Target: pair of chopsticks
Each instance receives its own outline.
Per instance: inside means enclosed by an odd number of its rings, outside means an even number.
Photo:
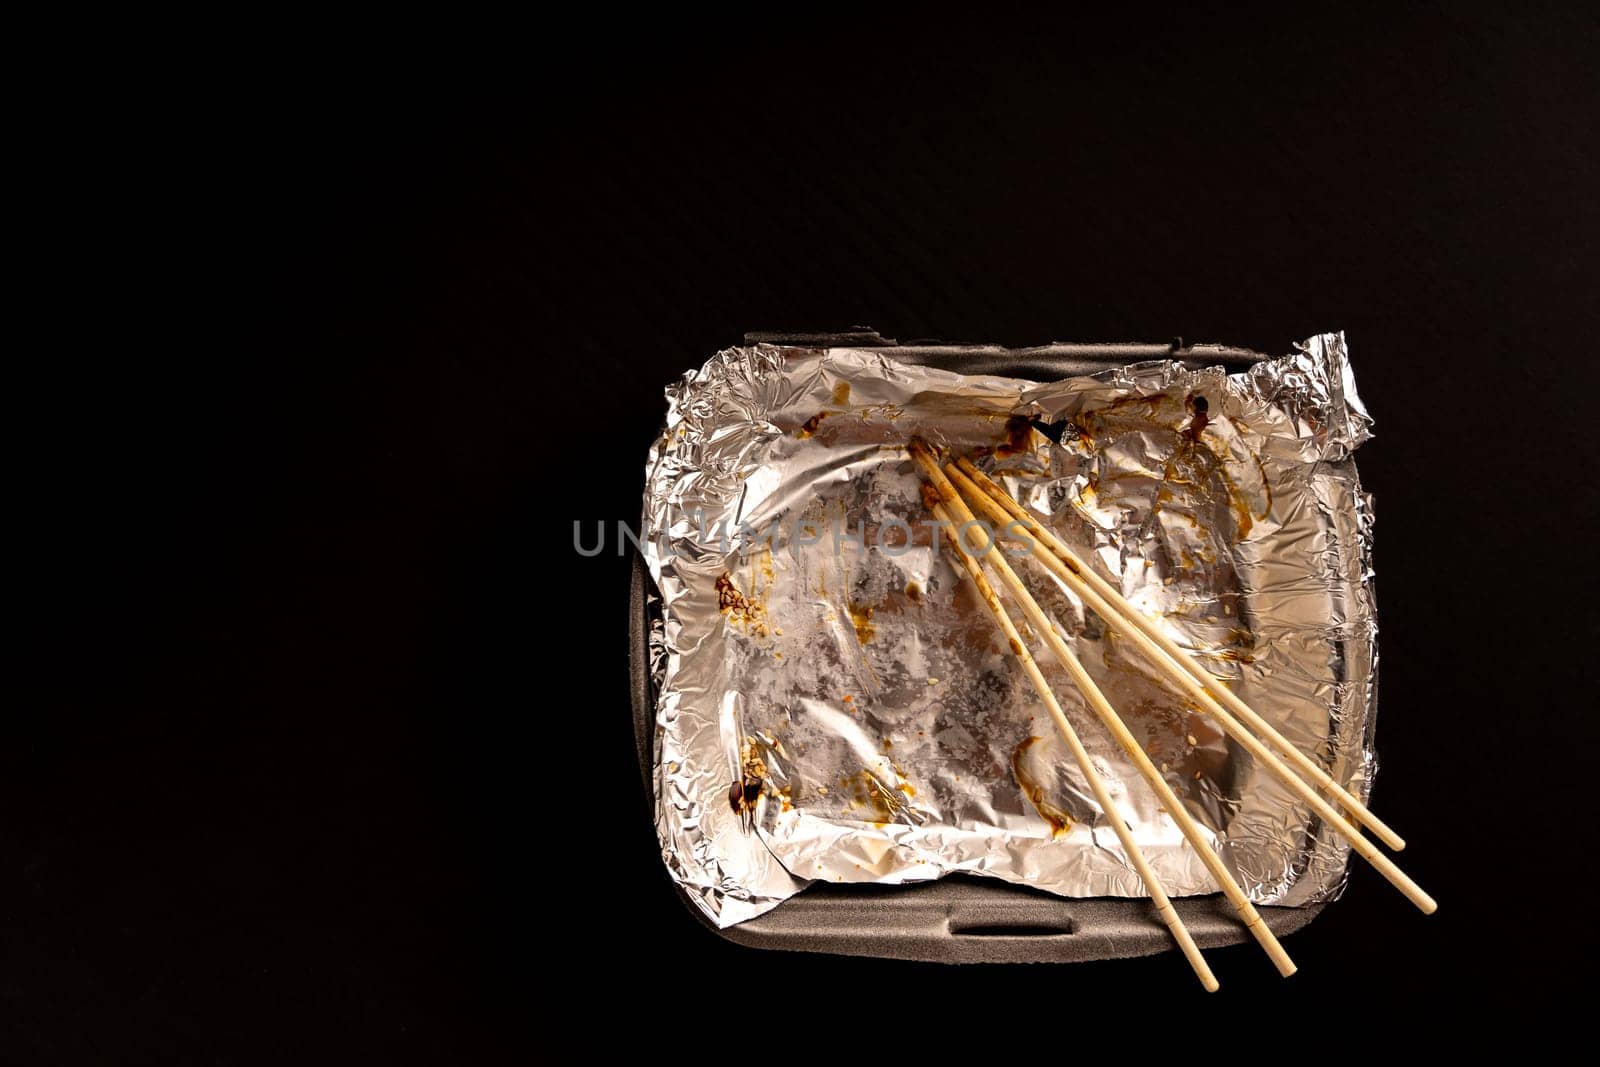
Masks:
[[[1351,849],[1370,863],[1426,914],[1436,910],[1436,903],[1316,791],[1325,789],[1353,818],[1395,851],[1405,847],[1402,839],[1168,637],[1156,622],[1129,602],[965,457],[943,466],[923,441],[913,440],[909,451],[927,479],[922,495],[1017,660],[1039,694],[1166,925],[1207,991],[1216,991],[1218,983],[1115,806],[1081,742],[978,560],[988,564],[1022,610],[1029,625],[1067,671],[1089,706],[1128,755],[1204,863],[1248,929],[1285,978],[1297,969],[1187,810],[1066,643],[1058,626],[1045,614],[972,511],[975,507],[997,531],[1021,526],[1036,543],[1030,556],[1062,581],[1112,629],[1132,642],[1162,675],[1350,843]]]

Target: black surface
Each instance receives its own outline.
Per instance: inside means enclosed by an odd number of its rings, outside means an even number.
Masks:
[[[1425,919],[1369,870],[1357,869],[1348,896],[1289,942],[1303,973],[1283,984],[1247,945],[1213,954],[1229,1014],[1409,1022],[1427,1030],[1521,1022],[1553,1002],[1552,968],[1592,957],[1594,930],[1556,888],[1595,884],[1594,837],[1577,792],[1593,743],[1595,278],[1595,16],[1575,7],[1320,12],[1283,24],[1277,9],[941,20],[922,10],[830,25],[798,8],[776,24],[639,22],[462,43],[439,28],[402,42],[392,25],[219,34],[206,48],[82,42],[21,105],[42,142],[18,154],[41,186],[13,208],[42,238],[21,304],[47,337],[14,346],[23,643],[0,756],[0,1058],[16,1062],[375,1060],[498,1062],[584,1035],[571,1005],[625,1001],[641,1032],[675,1042],[684,1010],[744,1020],[719,1054],[835,1054],[840,1030],[910,1036],[929,991],[941,1021],[967,1005],[1060,1006],[1005,1016],[1006,1047],[1026,1046],[1054,1020],[1088,1043],[1099,992],[1169,1026],[1203,1000],[1179,957],[1006,971],[757,954],[707,935],[671,897],[637,783],[627,712],[625,557],[577,558],[570,523],[633,518],[663,383],[751,329],[878,328],[888,335],[1029,344],[1051,339],[1210,340],[1276,351],[1311,332],[1343,328],[1379,434],[1358,456],[1377,503],[1383,665],[1376,808],[1411,841],[1405,865],[1442,903]],[[784,1027],[805,1018],[804,1053]]]

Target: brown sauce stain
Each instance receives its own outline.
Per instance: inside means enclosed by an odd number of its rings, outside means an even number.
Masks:
[[[1243,540],[1253,527],[1255,521],[1266,518],[1270,514],[1272,503],[1271,487],[1260,455],[1252,451],[1248,453],[1256,466],[1266,501],[1264,509],[1258,513],[1253,510],[1233,478],[1228,472],[1226,462],[1208,448],[1215,461],[1214,469],[1227,494],[1229,508],[1234,516],[1238,540]],[[1200,445],[1201,435],[1210,423],[1208,400],[1203,396],[1191,394],[1187,401],[1193,417],[1188,428],[1181,433],[1191,446]],[[1239,429],[1243,425],[1234,420],[1235,429]]]
[[[876,628],[872,621],[874,612],[873,607],[851,604],[849,608],[849,612],[859,643],[863,645],[870,643],[876,636]]]
[[[816,434],[822,422],[830,413],[826,411],[819,411],[804,423],[797,432],[797,436],[803,439],[812,437]]]
[[[849,403],[851,392],[851,387],[848,381],[841,381],[834,387],[831,397],[832,403],[836,405],[844,405]]]
[[[1260,478],[1262,491],[1265,497],[1265,509],[1256,516],[1260,519],[1265,519],[1271,512],[1273,500],[1272,489],[1263,461],[1258,453],[1250,452],[1251,456],[1255,463]]]
[[[1033,426],[1026,416],[1016,415],[1009,418],[1006,423],[1004,441],[994,449],[994,454],[998,460],[1029,452],[1032,444]]]
[[[907,584],[905,588],[905,593],[908,599],[914,603],[920,603],[923,596],[923,589],[919,583],[912,581]]]
[[[1257,518],[1265,518],[1271,507],[1270,490],[1260,456],[1253,452],[1249,453],[1261,474],[1261,483],[1267,496],[1267,507],[1259,515],[1255,514],[1227,468],[1226,462],[1201,438],[1212,422],[1209,400],[1198,392],[1186,395],[1184,403],[1189,415],[1187,425],[1162,425],[1178,436],[1177,448],[1166,464],[1153,504],[1154,512],[1175,500],[1174,487],[1205,491],[1213,475],[1227,496],[1227,505],[1234,519],[1236,540],[1242,541],[1248,536]],[[1139,404],[1147,407],[1149,422],[1155,422],[1160,398],[1125,398],[1106,407],[1078,414],[1073,420],[1080,428],[1080,434],[1092,446],[1096,420]],[[1080,492],[1080,501],[1084,501],[1085,493]]]
[[[1024,795],[1037,812],[1051,828],[1051,837],[1055,838],[1069,832],[1074,824],[1068,814],[1045,799],[1044,787],[1030,776],[1026,769],[1026,753],[1033,745],[1042,741],[1042,737],[1030,736],[1021,742],[1013,752],[1011,761],[1013,774]]]
[[[1187,399],[1187,403],[1192,415],[1189,427],[1182,431],[1182,435],[1192,443],[1199,444],[1202,435],[1209,423],[1209,403],[1206,397],[1198,394],[1190,394]]]

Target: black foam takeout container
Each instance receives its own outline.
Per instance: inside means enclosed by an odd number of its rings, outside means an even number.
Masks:
[[[841,885],[817,882],[769,913],[720,931],[680,892],[686,906],[707,927],[728,940],[751,947],[944,962],[1067,962],[1155,954],[1175,946],[1146,898],[1068,899],[994,879],[954,875],[932,882],[906,886]],[[1236,371],[1266,358],[1255,352],[1218,346],[1185,347],[1181,341],[1168,344],[1054,344],[1025,349],[921,343],[899,344],[870,333],[821,335],[750,334],[746,340],[809,347],[892,348],[894,360],[965,373],[1050,380],[1093,373],[1147,359],[1177,359],[1193,366],[1222,365]],[[637,753],[648,797],[654,797],[651,775],[655,700],[649,665],[647,600],[652,581],[641,555],[634,553],[630,600],[630,670]],[[1220,894],[1175,900],[1174,904],[1201,948],[1236,944],[1249,937],[1234,911]],[[1267,924],[1280,938],[1305,926],[1320,913],[1323,904],[1300,908],[1261,907]]]

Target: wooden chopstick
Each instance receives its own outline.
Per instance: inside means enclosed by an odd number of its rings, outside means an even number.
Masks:
[[[1200,684],[1216,700],[1225,705],[1315,784],[1332,795],[1346,811],[1394,851],[1403,850],[1405,841],[1297,747],[1172,640],[1156,622],[1122,597],[1119,591],[1073,553],[1068,546],[965,458],[954,461],[958,470],[1016,520],[1027,526],[1029,533],[1076,571],[1112,608],[1139,629]]]
[[[1205,989],[1214,993],[1219,984],[1165,891],[1157,875],[1149,866],[1075,731],[1066,717],[1038,666],[1023,643],[1020,634],[976,560],[965,550],[958,531],[934,490],[929,486],[925,502],[941,526],[959,560],[1008,643],[1013,656],[1023,668],[1049,712],[1106,817],[1143,882],[1157,910]]]
[[[1353,851],[1365,859],[1427,915],[1437,910],[1437,902],[1366,839],[1306,782],[1236,720],[1179,661],[1186,658],[1180,649],[1176,658],[1147,633],[1141,614],[1112,590],[1113,597],[1107,597],[1085,576],[1099,577],[1018,505],[1015,511],[999,503],[1000,497],[1012,504],[1016,503],[985,477],[989,490],[968,474],[970,463],[944,469],[951,482],[977,509],[1002,528],[1014,518],[1052,551],[1031,553],[1031,557],[1052,571],[1110,626],[1124,635],[1178,688],[1212,717],[1219,727],[1273,773],[1349,843]],[[1114,605],[1119,601],[1127,607],[1119,611]],[[1102,578],[1098,586],[1111,589]]]
[[[1294,974],[1297,968],[1200,828],[1086,670],[995,544],[972,515],[940,468],[914,446],[913,454],[928,476],[943,505],[963,529],[974,530],[975,550],[999,577],[1032,626],[1068,672],[1084,698],[1129,757],[1201,859],[1246,926],[1284,977]]]

